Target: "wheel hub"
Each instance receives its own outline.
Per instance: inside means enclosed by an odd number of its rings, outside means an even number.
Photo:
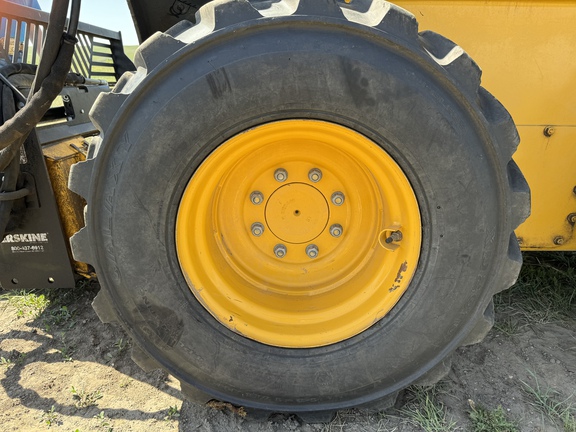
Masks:
[[[330,212],[327,201],[320,191],[312,186],[301,183],[291,183],[276,189],[266,203],[265,212],[266,222],[272,234],[276,236],[280,241],[293,244],[299,244],[310,242],[322,234],[328,223]]]

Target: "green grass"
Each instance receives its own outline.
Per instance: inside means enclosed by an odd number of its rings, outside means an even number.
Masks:
[[[42,415],[42,421],[49,427],[61,424],[61,421],[59,419],[59,415],[55,412],[55,408],[53,404],[50,409],[50,410],[45,411]]]
[[[20,353],[16,351],[12,352],[12,357],[7,357],[1,356],[0,359],[0,366],[4,366],[7,370],[14,366],[19,366],[23,365],[26,359],[27,355],[26,353]]]
[[[58,350],[61,355],[64,362],[72,362],[73,360],[72,356],[75,352],[75,348],[69,343],[65,332],[61,332],[59,337],[60,347]]]
[[[383,413],[368,414],[359,410],[352,409],[348,410],[341,410],[336,412],[335,416],[331,422],[322,425],[320,432],[343,432],[347,431],[378,432],[392,432],[397,431],[396,427],[389,427],[389,417]]]
[[[169,421],[178,419],[180,416],[179,410],[177,405],[173,405],[175,406],[170,406],[167,411],[167,415],[164,418],[165,421]]]
[[[112,362],[121,357],[123,353],[125,353],[129,345],[128,341],[123,338],[119,338],[114,344],[112,350],[105,355],[106,361],[107,363]]]
[[[534,387],[522,381],[524,393],[528,396],[530,403],[536,407],[552,422],[557,425],[562,427],[564,432],[576,432],[576,408],[571,401],[574,395],[574,393],[567,398],[563,398],[557,391],[549,388],[542,388],[539,383],[537,377],[531,373],[535,381]]]
[[[502,407],[500,406],[494,410],[489,410],[479,405],[476,405],[471,399],[468,402],[471,409],[468,414],[472,424],[472,432],[516,432],[519,430],[517,425],[508,419]]]
[[[496,312],[502,314],[495,327],[506,334],[517,332],[523,324],[532,322],[543,323],[557,322],[576,319],[576,252],[540,252],[538,253],[523,253],[524,264],[517,283],[511,288],[495,296]]]
[[[98,427],[97,425],[98,430],[103,430],[108,432],[112,432],[114,429],[112,425],[111,420],[106,416],[104,411],[102,411],[97,415],[96,415],[92,417],[98,421]]]
[[[73,385],[71,388],[71,393],[73,397],[76,408],[86,408],[97,404],[98,400],[104,396],[98,391],[87,392],[83,389],[76,389]]]
[[[412,400],[405,405],[400,411],[407,419],[412,424],[420,427],[427,432],[450,432],[456,430],[456,425],[453,421],[449,419],[445,408],[438,398],[439,386],[427,388],[416,386],[412,386],[407,390],[410,394]]]
[[[4,294],[0,295],[0,301],[5,301],[6,303],[4,309],[5,311],[7,307],[13,307],[16,311],[16,316],[19,318],[38,318],[50,304],[50,300],[43,294],[38,294],[34,291],[27,291],[21,290],[19,291],[10,291]]]

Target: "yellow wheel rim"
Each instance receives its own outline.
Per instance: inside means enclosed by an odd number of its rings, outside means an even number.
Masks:
[[[176,247],[181,268],[191,290],[199,302],[221,323],[235,332],[262,343],[281,347],[304,348],[329,345],[361,333],[388,313],[407,289],[417,266],[421,244],[421,222],[417,200],[408,179],[392,158],[371,140],[348,128],[328,122],[309,120],[286,120],[259,126],[234,136],[210,154],[194,174],[184,192],[178,211],[176,225]]]

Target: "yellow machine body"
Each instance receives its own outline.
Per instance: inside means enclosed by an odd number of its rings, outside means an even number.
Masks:
[[[521,143],[514,157],[530,185],[532,193],[532,215],[515,231],[524,250],[576,250],[576,238],[573,234],[576,215],[576,60],[576,1],[453,1],[431,0],[425,1],[396,1],[398,5],[412,12],[420,23],[420,30],[433,30],[457,42],[483,68],[482,83],[512,114],[521,138]]]

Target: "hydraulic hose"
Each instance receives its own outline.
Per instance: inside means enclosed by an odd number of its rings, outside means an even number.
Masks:
[[[64,34],[63,41],[59,54],[52,68],[51,73],[43,82],[38,92],[31,97],[25,107],[0,127],[0,172],[6,165],[19,149],[18,140],[27,136],[30,132],[42,118],[50,106],[52,102],[61,91],[68,73],[74,49],[75,40]]]
[[[29,98],[39,90],[44,80],[49,74],[52,67],[55,62],[59,52],[62,35],[64,31],[69,4],[69,0],[54,0],[51,8],[50,19],[40,61],[38,66],[38,70],[34,81],[32,87]]]
[[[1,84],[2,94],[2,123],[0,127],[0,170],[3,174],[0,186],[0,193],[11,194],[19,187],[20,168],[19,157],[20,149],[29,134],[44,115],[63,87],[71,65],[76,40],[75,36],[78,26],[80,6],[80,0],[73,0],[70,19],[67,32],[63,34],[69,4],[69,0],[54,0],[41,59],[28,98],[28,102],[17,114],[6,110],[14,110],[15,101],[12,89],[8,86]],[[0,200],[0,238],[3,238],[7,226],[9,222],[14,201],[8,200]]]
[[[70,16],[69,25],[66,33],[71,37],[75,37],[78,28],[80,11],[81,7],[81,0],[73,0],[72,2]]]

